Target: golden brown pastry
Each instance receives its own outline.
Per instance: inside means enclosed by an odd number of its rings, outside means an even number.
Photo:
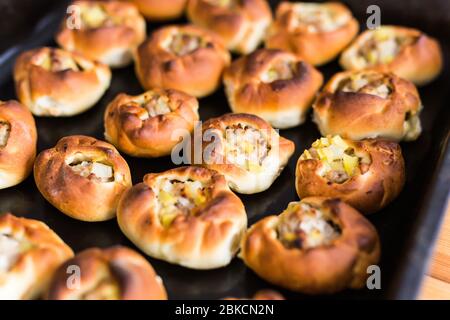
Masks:
[[[355,140],[367,138],[381,138],[396,141],[404,140],[409,141],[417,139],[421,132],[420,113],[422,105],[417,88],[410,82],[400,78],[391,73],[382,73],[370,70],[338,73],[331,78],[317,98],[313,105],[314,113],[314,119],[322,135],[337,134]]]
[[[291,202],[285,210],[278,216],[272,215],[261,220],[250,227],[243,239],[240,254],[246,265],[268,282],[295,291],[311,294],[333,293],[349,288],[362,288],[365,284],[368,276],[367,267],[378,263],[380,254],[380,244],[377,232],[373,225],[356,210],[338,199],[319,197],[308,197],[299,202]]]
[[[334,59],[352,40],[357,35],[359,28],[359,24],[347,7],[338,2],[314,3],[294,2],[296,3],[282,2],[277,8],[274,22],[269,30],[265,43],[267,48],[274,48],[281,49],[292,52],[298,55],[306,61],[314,65],[322,65]]]
[[[181,136],[177,132],[189,133],[193,131],[195,124],[199,119],[197,99],[182,92],[170,89],[155,89],[136,96],[132,96],[121,93],[107,107],[104,118],[106,140],[110,142],[120,150],[130,155],[140,157],[158,157],[170,154],[173,147],[179,143]]]
[[[239,193],[250,194],[264,191],[269,188],[281,172],[294,152],[295,146],[293,142],[280,136],[266,121],[254,115],[238,113],[234,114],[226,114],[217,118],[210,119],[202,125],[202,150],[200,154],[195,144],[201,142],[193,140],[192,153],[192,163],[201,164],[210,169],[218,171],[225,176],[231,189]]]
[[[125,66],[131,63],[134,50],[145,40],[146,34],[146,26],[144,18],[140,15],[136,7],[129,3],[118,1],[74,1],[72,5],[75,10],[68,10],[68,14],[62,24],[61,29],[56,36],[56,42],[63,48],[70,51],[76,51],[92,59],[97,60],[111,67],[116,68]]]
[[[219,87],[223,69],[230,64],[230,55],[221,40],[214,34],[208,31],[192,25],[166,26],[155,31],[138,49],[135,66],[138,79],[146,90],[157,87],[176,89],[197,97],[202,97],[210,94]]]
[[[442,69],[443,61],[441,49],[439,44],[436,39],[430,37],[420,31],[415,29],[397,26],[382,26],[377,29],[364,31],[342,54],[339,61],[342,67],[347,70],[359,70],[369,68],[384,72],[391,72],[418,85],[423,85],[431,81],[438,76]]]
[[[249,55],[236,59],[225,72],[223,79],[228,100],[233,112],[254,114],[269,122],[274,127],[283,129],[296,126],[303,123],[315,96],[322,84],[324,78],[319,71],[293,54],[279,50],[269,49],[260,49]]]
[[[7,188],[19,184],[28,176],[32,169],[36,153],[37,134],[35,122],[33,117],[28,109],[16,101],[11,100],[9,101],[0,101],[0,189]]]
[[[256,292],[252,298],[240,298],[230,297],[223,299],[226,300],[285,300],[285,298],[279,292],[272,290],[260,290]]]
[[[46,296],[47,300],[167,300],[167,295],[161,279],[155,272],[150,263],[143,257],[135,251],[125,247],[119,246],[115,246],[106,249],[94,248],[88,249],[79,253],[73,258],[69,260],[58,269],[53,278]],[[71,280],[77,271],[80,277],[79,282]],[[72,271],[71,266],[75,266],[79,269]]]
[[[131,177],[129,168],[126,162],[111,144],[85,136],[69,136],[60,139],[55,147],[41,152],[36,159],[34,166],[34,176],[37,187],[46,200],[62,212],[73,218],[84,221],[102,221],[110,219],[115,216],[119,199],[123,192],[131,186]]]
[[[247,218],[244,206],[239,198],[230,191],[223,175],[211,170],[200,167],[191,166],[172,169],[165,172],[145,175],[143,182],[136,185],[126,192],[120,201],[117,216],[119,225],[124,234],[138,247],[149,256],[194,269],[210,269],[222,267],[228,265],[238,249],[240,240],[247,227]]]
[[[222,38],[229,50],[240,53],[247,54],[255,50],[262,41],[272,20],[272,14],[269,6],[266,0],[248,0],[244,1],[238,0],[189,0],[187,8],[187,14],[191,22],[214,32]]]
[[[47,225],[39,221],[25,218],[20,218],[8,213],[0,216],[0,300],[13,300],[38,298],[47,287],[53,274],[62,263],[73,256],[71,248],[64,243]]]
[[[165,1],[157,0],[126,0],[136,5],[139,9],[140,13],[148,19],[154,21],[161,21],[174,19],[178,18],[183,15],[186,6],[187,0],[163,0]]]
[[[365,214],[376,212],[383,208],[399,195],[405,183],[405,165],[400,146],[397,143],[379,140],[370,140],[354,141],[343,139],[339,136],[329,136],[315,141],[309,149],[305,150],[298,160],[296,170],[296,189],[300,198],[312,196],[319,196],[336,197],[341,199]]]
[[[34,115],[41,116],[52,116],[57,117],[72,116],[83,112],[95,105],[109,87],[111,79],[111,71],[106,65],[90,60],[79,54],[54,48],[42,47],[22,53],[16,61],[14,69],[14,77],[17,95],[20,101],[29,108]]]

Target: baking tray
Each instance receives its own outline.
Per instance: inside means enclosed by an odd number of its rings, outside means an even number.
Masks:
[[[450,154],[448,144],[450,119],[449,98],[450,71],[447,62],[441,76],[429,85],[419,89],[425,107],[421,115],[423,133],[417,141],[401,144],[406,162],[407,182],[401,195],[388,207],[368,217],[379,231],[382,243],[381,274],[381,290],[347,290],[331,296],[306,296],[277,288],[260,279],[236,257],[228,267],[207,271],[196,271],[149,258],[156,271],[163,279],[171,299],[215,299],[230,296],[249,296],[259,289],[268,288],[278,289],[288,298],[296,299],[305,298],[371,299],[390,298],[410,299],[416,296],[444,211],[450,183]],[[10,211],[17,215],[42,220],[61,236],[76,252],[93,246],[106,247],[119,244],[134,247],[120,231],[115,220],[97,223],[90,223],[74,220],[61,213],[43,199],[36,187],[32,176],[16,187],[0,191],[0,212]],[[8,29],[2,31],[2,43],[12,43],[0,55],[0,100],[15,99],[11,70],[15,57],[24,50],[42,45],[55,45],[52,39],[63,16],[67,1],[42,1],[41,5],[23,0],[3,0],[2,5],[10,6],[6,18],[10,20],[4,24]],[[114,71],[111,87],[95,107],[80,115],[69,118],[36,118],[38,133],[38,152],[53,146],[60,138],[68,135],[81,134],[103,139],[103,113],[108,103],[119,93],[137,94],[143,92],[131,67]],[[449,36],[450,17],[442,12],[450,12],[449,2],[444,0],[414,1],[354,1],[344,1],[363,25],[368,4],[378,4],[381,8],[383,24],[400,24],[420,28],[440,40],[446,61],[450,58]],[[295,142],[296,150],[288,165],[269,190],[255,195],[240,195],[246,207],[250,225],[267,215],[280,213],[290,201],[298,200],[294,187],[295,165],[299,154],[320,135],[315,125],[309,119],[303,126],[281,131],[281,135]],[[134,184],[140,182],[145,173],[162,171],[173,167],[169,157],[154,159],[141,159],[124,156],[131,169]],[[211,96],[200,100],[200,115],[202,120],[230,112],[222,88]],[[336,61],[320,68],[327,79],[340,69]],[[21,16],[26,13],[29,17],[27,27],[13,16]],[[153,30],[160,25],[148,25],[148,32]],[[278,1],[271,1],[272,8]],[[25,8],[19,6],[26,2]]]

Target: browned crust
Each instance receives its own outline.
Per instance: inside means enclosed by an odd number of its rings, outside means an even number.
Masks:
[[[167,300],[167,295],[164,286],[151,265],[147,260],[135,251],[125,247],[119,246],[115,246],[106,249],[92,248],[83,251],[79,253],[73,258],[69,260],[60,267],[53,278],[46,297],[49,300],[82,299],[81,295],[88,289],[91,288],[106,277],[109,278],[108,274],[105,274],[105,270],[109,270],[112,276],[118,283],[120,294],[120,300]],[[68,267],[74,265],[80,267],[80,288],[70,288],[66,285],[74,274],[67,272]]]
[[[170,154],[173,147],[179,143],[179,136],[172,137],[178,131],[192,132],[195,124],[199,119],[198,110],[198,103],[197,99],[182,92],[169,89],[155,89],[151,92],[161,96],[166,96],[178,106],[170,113],[142,120],[138,117],[142,108],[128,104],[136,97],[121,93],[108,105],[104,115],[105,133],[107,140],[113,144],[120,150],[132,156],[145,157],[158,157]]]
[[[213,92],[219,86],[223,70],[230,62],[230,55],[220,39],[214,34],[208,31],[192,25],[185,25],[183,26],[169,26],[163,27],[154,32],[138,49],[136,60],[136,74],[141,84],[145,89],[149,89],[157,87],[176,89],[197,97],[203,97]],[[198,35],[206,40],[210,45],[206,47],[201,47],[189,54],[178,56],[165,50],[162,45],[165,39],[170,36],[174,32],[185,32]]]
[[[34,176],[38,189],[47,201],[64,213],[73,218],[85,221],[102,221],[114,218],[119,199],[123,192],[131,186],[131,177],[129,168],[126,162],[111,144],[86,136],[70,136],[60,139],[55,147],[41,152],[36,159],[34,166]],[[95,160],[104,161],[113,167],[115,179],[113,182],[102,183],[88,177],[83,177],[77,174],[65,163],[65,159],[78,152],[89,155]]]
[[[205,131],[209,130],[214,131],[218,131],[221,138],[227,126],[238,123],[249,124],[255,128],[263,130],[269,134],[269,141],[278,141],[279,161],[282,166],[281,170],[292,155],[295,149],[295,144],[291,141],[279,135],[267,122],[255,115],[240,113],[229,113],[216,118],[210,119],[203,123],[202,128],[202,137]],[[202,165],[210,169],[215,170],[225,175],[229,179],[236,181],[253,181],[253,175],[243,168],[233,164],[227,163],[221,163],[224,161],[217,160],[227,156],[217,152],[210,158],[208,163],[202,158]],[[202,139],[202,155],[211,142],[206,139]],[[221,139],[218,143],[218,150],[222,150],[221,145],[225,142]],[[192,162],[195,163],[196,159],[192,158]],[[195,150],[195,146],[193,146],[192,150]],[[194,151],[192,156],[195,156]]]
[[[13,267],[4,275],[0,279],[0,291],[3,283],[8,285],[8,277],[17,282],[28,281],[25,292],[11,292],[9,294],[20,295],[20,299],[28,299],[37,298],[47,287],[52,275],[62,263],[73,256],[73,252],[71,248],[64,243],[62,239],[45,224],[37,220],[23,218],[7,213],[0,216],[0,231],[28,242],[32,246],[25,253],[21,254]]]
[[[14,100],[3,102],[0,101],[0,121],[5,121],[10,124],[10,134],[6,145],[0,149],[0,172],[8,176],[12,175],[15,177],[9,181],[0,181],[0,189],[20,183],[28,176],[32,168],[36,154],[37,132],[34,119],[30,112],[26,107]]]
[[[402,49],[392,62],[385,64],[380,64],[371,68],[383,72],[392,72],[400,77],[408,80],[420,86],[428,83],[437,77],[443,69],[443,60],[442,51],[439,42],[435,39],[427,35],[416,29],[396,26],[388,26],[395,32],[399,34],[409,35],[418,37],[417,42]],[[359,47],[363,41],[373,31],[367,30],[358,36],[358,37],[346,51],[344,51],[340,59],[340,64],[344,69],[355,70],[351,63],[351,57],[345,57],[347,51]]]
[[[225,7],[214,5],[207,1],[203,0],[188,0],[187,13],[190,20],[195,24],[212,31],[219,35],[229,47],[230,43],[234,42],[243,29],[248,27],[249,24],[253,24],[262,21],[272,21],[272,15],[270,7],[266,0],[244,0],[240,1],[237,7],[232,9]],[[236,50],[241,46],[238,43]]]
[[[335,199],[320,197],[310,197],[302,200],[302,201],[330,208],[336,215],[340,222],[342,230],[341,236],[328,245],[305,250],[286,248],[277,238],[277,233],[274,227],[278,221],[278,216],[269,216],[259,221],[250,228],[244,237],[241,247],[241,255],[246,265],[267,281],[274,284],[291,290],[310,294],[333,293],[348,288],[363,288],[367,277],[367,267],[378,262],[380,254],[380,244],[377,232],[373,225],[354,209],[343,202]]]
[[[132,4],[121,1],[73,1],[73,5],[82,7],[96,2],[101,3],[108,15],[126,17],[125,24],[86,30],[82,29],[68,28],[66,21],[68,15],[62,23],[60,29],[55,38],[56,42],[63,48],[70,51],[77,51],[92,59],[102,61],[104,57],[112,50],[119,48],[126,48],[132,51],[136,49],[139,44],[143,42],[146,36],[145,27],[145,21],[138,11],[136,7]]]
[[[300,198],[315,196],[323,196],[339,198],[366,214],[372,213],[380,210],[388,204],[400,194],[405,182],[405,166],[400,146],[394,142],[370,139],[352,143],[355,149],[369,154],[372,162],[367,172],[362,175],[355,175],[345,182],[341,184],[333,183],[329,183],[327,179],[318,175],[317,172],[321,166],[320,161],[315,159],[301,160],[297,161],[296,174],[296,189]]]
[[[347,24],[335,30],[328,32],[316,33],[312,33],[300,30],[290,27],[291,20],[295,19],[292,9],[294,3],[285,2],[281,2],[277,8],[274,22],[265,43],[266,47],[280,49],[292,52],[298,55],[306,61],[316,66],[324,64],[334,59],[352,40],[357,34],[359,29],[359,25],[356,19],[352,17]],[[340,3],[334,2],[327,2],[322,5],[332,7],[341,14],[347,14],[351,16],[351,13],[347,7]]]
[[[302,113],[306,113],[312,102],[323,81],[323,76],[319,71],[309,64],[296,57],[292,54],[279,50],[267,49],[261,49],[249,55],[241,57],[233,62],[224,74],[224,81],[225,85],[235,88],[233,92],[226,90],[234,112],[244,112],[254,114],[261,116],[265,113],[270,112],[278,112],[287,111],[291,108],[295,110],[302,109]],[[273,62],[279,59],[295,59],[297,70],[292,79],[283,80],[277,80],[270,83],[265,83],[260,80],[260,73],[267,68]]]
[[[14,68],[14,77],[16,93],[20,101],[34,112],[34,103],[41,97],[48,96],[56,101],[63,102],[69,106],[73,104],[73,114],[79,113],[79,109],[86,109],[86,105],[92,106],[91,100],[96,96],[99,90],[104,92],[105,82],[110,80],[111,76],[111,71],[107,66],[99,62],[87,60],[84,56],[76,53],[67,52],[60,49],[46,47],[42,47],[24,52],[17,58]],[[42,55],[47,55],[53,51],[62,55],[70,56],[77,62],[92,65],[91,69],[82,71],[68,70],[53,72],[45,69],[35,64]]]
[[[188,0],[168,0],[164,1],[158,0],[127,0],[130,2],[134,3],[138,8],[141,14],[147,18],[154,21],[159,21],[170,20],[175,19],[181,16],[184,12]]]
[[[388,78],[393,88],[392,94],[386,99],[377,96],[364,93],[344,92],[335,92],[335,89],[341,80],[350,76],[353,72],[341,72],[334,75],[325,86],[317,98],[313,105],[315,121],[320,124],[320,128],[322,135],[333,134],[338,134],[355,140],[378,137],[398,141],[403,139],[405,134],[403,126],[407,112],[419,113],[421,106],[421,101],[416,87],[410,82],[400,78],[391,73],[385,74]]]
[[[239,198],[229,190],[224,176],[214,171],[195,166],[187,166],[173,169],[160,173],[145,174],[143,182],[134,186],[125,193],[119,204],[117,217],[120,228],[129,239],[148,254],[152,254],[145,247],[170,247],[170,256],[179,262],[189,259],[193,256],[197,256],[207,263],[209,257],[215,255],[218,248],[222,247],[224,241],[228,241],[229,234],[247,225],[247,219],[244,206]],[[174,178],[188,178],[210,183],[212,187],[210,198],[196,216],[179,216],[166,228],[161,224],[158,214],[154,208],[156,196],[152,188],[157,178],[162,175]],[[233,250],[237,250],[237,244]],[[223,252],[224,255],[230,252]],[[202,269],[199,265],[197,268]]]

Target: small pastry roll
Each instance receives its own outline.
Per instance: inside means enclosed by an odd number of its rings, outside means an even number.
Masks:
[[[228,265],[238,250],[240,240],[247,227],[247,219],[245,209],[240,199],[229,190],[224,176],[214,171],[205,168],[192,166],[172,169],[165,172],[145,175],[143,182],[134,186],[124,194],[120,201],[118,209],[118,223],[124,234],[138,247],[149,256],[194,269],[210,269],[222,267]]]
[[[121,93],[107,106],[104,118],[106,139],[122,151],[130,155],[140,157],[158,157],[170,154],[173,147],[180,142],[180,136],[176,131],[192,132],[196,123],[199,119],[197,99],[182,92],[169,89],[154,89],[137,96],[132,96]]]
[[[239,193],[250,194],[261,192],[269,188],[281,172],[294,152],[295,146],[293,142],[280,136],[267,122],[256,116],[248,114],[226,114],[220,117],[211,119],[205,122],[202,127],[202,151],[195,145],[201,141],[193,141],[192,150],[192,161],[196,164],[200,163],[207,168],[218,171],[225,176],[231,189]]]
[[[36,159],[34,166],[34,176],[37,187],[46,200],[62,212],[75,219],[86,221],[104,221],[114,217],[119,199],[123,192],[131,186],[131,177],[129,168],[126,162],[114,147],[108,143],[85,136],[70,136],[60,139],[55,147],[41,152]]]
[[[223,299],[226,300],[285,300],[285,298],[279,292],[272,290],[260,290],[256,292],[252,298],[240,298],[230,297]]]
[[[14,77],[17,96],[21,102],[29,108],[35,116],[50,116],[57,117],[72,116],[83,112],[95,105],[109,87],[111,79],[111,70],[105,65],[88,59],[81,55],[55,48],[44,47],[23,52],[16,61],[14,69]]]
[[[63,48],[69,51],[75,51],[83,54],[91,59],[99,61],[113,68],[124,67],[132,62],[133,53],[140,44],[145,40],[146,34],[146,26],[144,18],[140,15],[136,7],[132,4],[119,1],[74,1],[68,14],[62,24],[61,29],[56,36],[56,42]]]
[[[422,108],[422,104],[416,87],[410,82],[400,78],[391,73],[382,73],[370,70],[347,72],[338,73],[331,78],[313,104],[314,116],[313,120],[317,124],[322,135],[337,134],[355,140],[367,138],[381,138],[396,141],[404,140],[409,141],[417,139],[421,132],[421,125],[419,115]]]
[[[300,198],[319,195],[339,198],[366,214],[378,211],[387,205],[399,195],[405,183],[405,165],[400,146],[397,143],[379,140],[370,140],[354,141],[343,139],[339,136],[329,136],[315,141],[309,149],[305,150],[298,160],[296,170],[296,189]]]
[[[299,202],[291,202],[285,210],[278,216],[273,215],[265,218],[252,225],[243,238],[240,254],[246,265],[266,281],[290,290],[310,294],[330,294],[349,288],[355,289],[364,287],[368,276],[367,267],[378,263],[380,254],[380,241],[376,230],[373,225],[356,210],[338,199],[319,197],[308,197]]]
[[[24,106],[16,101],[11,100],[9,101],[0,101],[0,189],[7,188],[18,184],[25,180],[31,172],[36,154],[37,132],[34,119],[29,110]]]
[[[192,25],[170,26],[163,27],[153,33],[148,40],[139,47],[136,58],[136,74],[143,87],[148,90],[157,87],[176,89],[197,97],[202,97],[210,94],[219,87],[223,69],[230,64],[230,55],[219,37],[208,31]]]
[[[174,19],[181,17],[183,14],[186,6],[187,0],[163,0],[165,1],[157,0],[126,0],[134,4],[138,7],[140,13],[146,18],[153,21],[162,21]]]
[[[116,246],[105,249],[93,248],[85,250],[79,253],[73,258],[69,260],[58,269],[53,278],[46,296],[47,300],[167,300],[167,295],[161,278],[157,275],[149,262],[143,257],[135,251],[125,247],[120,246]],[[77,271],[80,278],[77,280],[72,280]],[[74,266],[79,269],[73,269]]]
[[[436,39],[430,37],[418,30],[410,28],[395,26],[382,26],[377,29],[364,31],[342,54],[339,61],[342,67],[347,70],[359,70],[370,68],[384,72],[391,72],[418,85],[423,85],[431,81],[438,76],[442,69],[443,62],[442,53],[440,46]]]
[[[73,256],[73,251],[45,224],[39,221],[25,218],[20,218],[8,213],[0,216],[0,300],[8,300],[31,299],[38,298],[47,288],[53,274],[62,263]]]
[[[274,127],[283,129],[293,127],[303,123],[315,96],[323,81],[323,77],[319,71],[293,54],[279,50],[269,49],[261,49],[247,56],[242,57],[234,61],[224,74],[223,79],[228,100],[233,112],[254,114],[269,122]]]
[[[334,59],[352,40],[357,35],[359,28],[359,24],[347,7],[340,3],[335,2],[317,3],[310,3],[298,2],[294,3],[286,2],[282,2],[277,8],[274,22],[269,30],[265,43],[267,48],[275,48],[293,52],[306,61],[316,66],[324,64]]]
[[[236,0],[189,0],[187,8],[187,14],[191,22],[214,32],[222,38],[229,50],[243,54],[247,54],[255,50],[262,41],[265,36],[269,26],[272,21],[272,14],[269,6],[266,0],[248,0],[244,1]]]

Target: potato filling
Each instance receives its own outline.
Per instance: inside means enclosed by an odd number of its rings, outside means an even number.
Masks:
[[[143,113],[140,118],[143,120],[153,117],[170,113],[172,111],[170,107],[170,99],[166,96],[156,94],[149,97],[144,95],[144,100],[139,102],[140,105],[146,112]]]
[[[261,74],[261,81],[265,83],[269,83],[273,82],[277,80],[287,80],[293,78],[295,72],[296,66],[295,61],[278,60],[271,66]]]
[[[368,154],[358,151],[339,136],[321,138],[315,141],[310,149],[304,151],[299,160],[317,159],[321,161],[322,165],[319,174],[332,183],[344,183],[352,177],[367,172],[371,162],[370,156]]]
[[[179,56],[187,55],[191,53],[199,48],[207,46],[207,42],[201,37],[197,35],[184,33],[178,33],[173,34],[170,39],[168,45],[167,49],[171,52]]]
[[[118,282],[111,276],[110,277],[106,277],[97,283],[94,287],[90,289],[82,295],[81,300],[116,300],[120,299],[120,290]]]
[[[405,140],[415,140],[420,134],[422,130],[419,116],[419,112],[422,108],[422,106],[420,106],[419,111],[415,112],[410,111],[405,114],[405,119],[403,125],[403,130],[405,134]]]
[[[226,163],[234,164],[248,171],[257,172],[263,172],[263,162],[266,158],[271,148],[262,130],[254,128],[248,125],[239,123],[225,127],[225,146],[224,151],[226,159]]]
[[[385,99],[393,92],[393,88],[391,83],[388,77],[383,74],[378,73],[374,72],[361,72],[357,73],[353,73],[350,77],[344,79],[339,83],[336,91],[350,92],[359,93],[363,93],[377,96]]]
[[[157,192],[157,196],[159,208],[159,216],[161,224],[165,227],[169,227],[178,215],[190,216],[189,215],[195,216],[206,202],[209,196],[209,187],[200,181],[190,179],[183,181],[172,179],[164,178],[158,183]]]
[[[50,50],[48,54],[42,56],[41,60],[37,62],[37,66],[38,65],[48,71],[55,72],[59,72],[69,70],[78,71],[82,71],[83,67],[77,63],[74,59],[71,58],[67,55],[63,55],[59,52],[55,50]]]
[[[87,158],[80,154],[77,154],[72,161],[69,162],[70,168],[77,174],[83,177],[92,178],[100,182],[110,182],[114,181],[114,171],[112,166],[103,163],[97,162]]]
[[[387,64],[394,60],[394,59],[403,48],[416,42],[417,41],[417,37],[401,35],[396,34],[388,29],[379,28],[379,30],[373,31],[373,35],[366,40],[360,48],[358,52],[359,60],[360,58],[362,64],[366,66],[371,66],[379,64]]]
[[[294,19],[294,28],[301,28],[305,29],[309,32],[313,33],[328,32],[335,30],[344,25],[348,22],[350,17],[347,15],[339,14],[333,10],[331,10],[319,4],[304,3],[302,4],[294,5],[293,8],[294,14],[296,19]]]
[[[87,29],[93,29],[103,27],[108,27],[116,25],[121,24],[119,17],[114,17],[109,15],[104,7],[100,4],[91,4],[82,6],[81,13],[81,18],[82,28]]]
[[[302,202],[292,202],[284,212],[280,215],[279,222],[276,228],[279,239],[285,247],[289,248],[306,249],[329,245],[341,235],[341,228],[338,219],[328,210],[318,208],[310,204]]]
[[[2,121],[0,121],[0,148],[2,148],[6,146],[10,135],[11,130],[11,126],[8,122]]]
[[[18,240],[7,234],[0,234],[0,274],[7,272],[14,266],[21,254],[22,250],[20,242]]]

